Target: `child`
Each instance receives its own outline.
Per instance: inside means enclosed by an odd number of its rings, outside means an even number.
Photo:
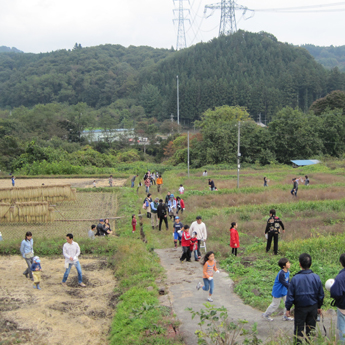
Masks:
[[[309,186],[309,178],[306,174],[305,177],[305,186]]]
[[[184,188],[182,184],[180,184],[179,191],[180,194],[183,194],[184,192]]]
[[[133,214],[132,217],[132,233],[134,233],[136,229],[136,226],[137,222],[135,214]]]
[[[94,238],[95,240],[95,234],[94,232],[96,228],[96,225],[91,225],[91,228],[88,232],[88,237],[93,240]]]
[[[93,183],[93,187],[96,188],[96,180],[94,180]]]
[[[15,184],[15,176],[12,176],[11,181],[12,181],[12,185],[14,188]]]
[[[285,306],[286,297],[289,286],[289,276],[290,274],[289,269],[291,265],[288,259],[283,258],[279,260],[278,264],[281,268],[275,279],[272,291],[273,300],[269,307],[267,308],[266,312],[262,314],[262,317],[268,321],[273,321],[270,315],[277,310],[280,304],[282,298]],[[286,316],[286,309],[284,309],[284,313],[283,320],[286,321],[290,321],[294,320],[293,318]]]
[[[185,205],[183,199],[182,200],[179,196],[177,197],[176,198],[176,203],[177,209],[176,213],[177,215],[179,211],[181,211],[181,215],[185,209]]]
[[[33,263],[31,267],[32,275],[33,273],[34,283],[33,288],[40,290],[41,290],[40,286],[39,286],[41,279],[41,273],[42,269],[40,264],[40,260],[38,256],[35,256],[33,259]]]
[[[191,262],[190,244],[190,240],[191,238],[189,234],[189,227],[188,225],[184,225],[184,231],[182,234],[182,247],[183,253],[180,259],[181,263],[182,263],[185,258],[187,262]]]
[[[204,291],[209,291],[209,296],[207,300],[210,302],[213,302],[212,296],[214,287],[213,275],[213,271],[214,271],[219,274],[219,269],[218,271],[216,267],[216,263],[214,253],[213,251],[208,251],[205,255],[203,263],[203,277],[204,285],[202,285],[200,281],[196,287],[198,291],[201,287]]]
[[[267,181],[268,183],[268,181],[266,177],[264,177],[264,187],[268,187]]]
[[[232,255],[233,253],[236,257],[237,255],[237,248],[239,248],[240,247],[238,231],[237,230],[237,224],[236,222],[232,222],[231,224],[230,233],[230,246],[232,249]]]
[[[180,221],[180,219],[177,215],[175,218],[174,226],[173,224],[174,234],[173,232],[174,240],[174,245],[177,250],[177,241],[179,241],[180,246],[181,244],[181,235],[178,233],[183,229],[183,225]]]
[[[193,232],[192,239],[191,237],[190,244],[190,251],[193,252],[194,252],[195,261],[199,261],[198,253],[197,251],[198,247],[197,232]]]

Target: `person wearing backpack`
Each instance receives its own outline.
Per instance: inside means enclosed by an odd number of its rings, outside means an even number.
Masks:
[[[165,204],[163,204],[163,200],[161,198],[159,201],[159,204],[157,208],[157,213],[159,220],[159,231],[161,231],[161,226],[163,221],[164,221],[166,226],[166,230],[168,230],[168,226],[167,211]]]
[[[345,254],[341,254],[339,261],[342,267],[342,269],[336,277],[334,282],[330,290],[330,296],[335,299],[331,304],[337,306],[337,328],[339,332],[339,340],[341,344],[345,344]]]
[[[282,228],[282,232],[284,233],[285,231],[284,226],[282,222],[279,217],[276,216],[276,212],[275,209],[271,209],[270,212],[270,217],[267,221],[267,223],[265,231],[265,235],[267,235],[267,238],[266,253],[269,252],[269,251],[271,247],[272,239],[274,239],[274,254],[277,255],[278,253],[278,237],[280,233],[280,229]]]
[[[151,225],[153,230],[156,227],[154,226],[158,227],[158,218],[157,209],[159,205],[159,198],[157,197],[156,196],[155,200],[150,203],[151,213]]]

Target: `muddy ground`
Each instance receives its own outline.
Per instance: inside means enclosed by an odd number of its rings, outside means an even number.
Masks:
[[[50,345],[91,345],[106,344],[117,298],[114,293],[115,283],[113,271],[108,268],[104,259],[80,259],[83,275],[83,281],[88,285],[84,288],[78,287],[76,268],[72,268],[67,283],[68,287],[62,287],[61,282],[64,272],[64,259],[60,258],[53,259],[41,258],[42,272],[41,290],[33,289],[33,283],[22,274],[25,269],[25,260],[19,256],[11,256],[9,257],[0,257],[0,344],[21,344]]]
[[[62,179],[56,178],[50,179],[46,178],[38,179],[22,179],[18,178],[15,182],[16,187],[41,186],[42,184],[47,185],[63,185],[70,184],[74,188],[92,188],[93,184],[94,178],[60,178]],[[10,177],[7,179],[0,179],[0,188],[12,188],[11,178]],[[102,178],[100,179],[96,179],[96,187],[109,187],[108,178]],[[113,186],[123,186],[127,179],[119,179],[113,178]]]

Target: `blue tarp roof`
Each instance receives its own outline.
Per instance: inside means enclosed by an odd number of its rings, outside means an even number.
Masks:
[[[320,163],[320,161],[318,160],[291,160],[291,162],[292,162],[296,165],[300,166],[304,166],[316,164]]]

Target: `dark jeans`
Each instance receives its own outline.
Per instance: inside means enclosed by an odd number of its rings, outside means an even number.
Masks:
[[[168,229],[168,221],[167,217],[160,217],[159,220],[159,231],[161,231],[161,227],[163,220],[164,220],[166,227],[167,231]]]
[[[268,232],[268,237],[267,241],[266,252],[268,252],[270,250],[272,241],[272,237],[274,240],[274,254],[277,255],[278,249],[278,238],[279,234],[272,231]]]
[[[298,188],[296,189],[292,189],[291,191],[291,195],[298,197],[297,196]]]
[[[27,268],[23,273],[25,275],[29,275],[31,279],[33,278],[32,271],[31,272],[31,267],[33,263],[33,258],[25,258],[26,263],[28,267]]]
[[[183,246],[182,248],[183,252],[182,257],[181,255],[180,261],[183,261],[185,258],[187,261],[191,261],[191,254],[189,245],[187,248],[187,246]]]
[[[201,241],[202,240],[197,240],[197,247],[198,245],[197,252],[198,256],[201,257],[200,247]]]
[[[315,305],[304,307],[297,307],[295,306],[294,329],[294,335],[299,337],[303,337],[304,333],[304,328],[306,325],[306,329],[305,334],[309,337],[311,331],[315,329],[316,324],[317,314],[318,304],[313,304]],[[296,339],[297,344],[298,343],[302,343],[302,339]]]
[[[237,255],[237,248],[232,248],[232,255],[233,253],[236,257]]]

